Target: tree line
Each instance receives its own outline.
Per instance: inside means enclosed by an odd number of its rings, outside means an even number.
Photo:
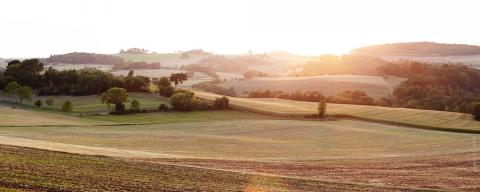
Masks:
[[[150,78],[142,76],[135,76],[133,70],[126,76],[115,76],[110,73],[94,69],[69,70],[61,71],[51,68],[45,70],[43,64],[37,59],[28,59],[23,61],[15,60],[9,62],[6,71],[0,74],[0,89],[4,89],[10,82],[15,82],[22,86],[27,86],[33,89],[40,95],[86,95],[99,94],[112,87],[121,87],[133,92],[139,92],[148,91],[150,82]]]

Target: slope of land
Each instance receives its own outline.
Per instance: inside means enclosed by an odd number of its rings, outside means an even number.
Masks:
[[[366,92],[370,96],[377,98],[382,97],[386,97],[392,94],[394,87],[398,85],[398,84],[405,79],[391,76],[386,78],[379,76],[347,75],[321,75],[323,76],[300,77],[267,78],[258,78],[243,80],[230,81],[219,84],[221,86],[225,88],[233,87],[238,94],[241,95],[245,92],[261,90],[267,90],[289,92],[294,92],[299,90],[306,91],[316,91],[321,93],[326,96],[332,96],[343,91],[352,90],[358,90]]]
[[[12,107],[2,104],[0,104],[0,126],[31,126],[36,125],[34,126],[55,125],[85,125],[98,124],[102,124],[105,122],[100,121],[67,116],[59,114],[44,112],[32,111],[12,108]]]
[[[401,108],[392,108],[375,106],[359,105],[337,104],[327,104],[327,115],[344,117],[348,117],[366,120],[410,126],[422,128],[448,131],[480,133],[480,122],[474,120],[470,114],[425,110]],[[237,109],[250,111],[286,117],[299,117],[312,116],[317,114],[318,103],[312,102],[307,102],[295,101],[272,98],[261,98],[257,99],[249,98],[237,98],[229,97],[231,106]],[[202,98],[213,100],[222,96],[215,94],[196,91],[196,95]]]
[[[92,95],[88,96],[38,96],[31,100],[34,101],[38,99],[44,101],[48,98],[53,98],[54,102],[52,106],[47,106],[44,102],[43,106],[39,109],[35,106],[33,102],[24,101],[24,106],[28,107],[32,110],[41,110],[56,112],[61,112],[61,108],[62,104],[66,101],[71,101],[73,106],[72,114],[86,114],[109,113],[108,105],[101,103],[101,97],[98,95]],[[168,103],[167,100],[156,95],[147,93],[129,93],[129,101],[135,99],[140,102],[142,108],[156,108],[162,103]],[[3,100],[7,102],[12,102],[11,99],[0,96],[0,100]],[[126,105],[129,107],[129,104]]]
[[[356,49],[351,52],[356,53],[377,56],[447,56],[470,55],[480,55],[480,46],[473,45],[459,44],[446,44],[430,42],[413,42],[409,43],[395,43],[391,44],[375,45]]]

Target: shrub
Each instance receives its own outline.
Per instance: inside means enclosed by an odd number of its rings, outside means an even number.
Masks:
[[[169,109],[168,105],[164,103],[160,104],[160,106],[158,108],[158,110],[163,112],[164,111],[168,111]]]
[[[366,96],[360,96],[358,100],[358,104],[365,105],[373,105],[374,103],[374,99],[372,97]]]
[[[53,105],[54,101],[54,99],[50,97],[48,98],[47,98],[45,102],[47,106],[51,106],[50,107]]]
[[[327,104],[325,100],[321,100],[318,105],[318,113],[319,117],[323,117],[325,116]]]
[[[72,101],[65,101],[62,106],[62,111],[68,113],[72,112],[73,110],[73,106],[71,102]]]
[[[472,107],[472,115],[473,115],[475,120],[480,121],[480,104],[478,103]]]
[[[140,109],[140,102],[138,101],[139,100],[133,99],[130,104],[131,104],[130,109],[131,110],[135,111],[139,111]]]
[[[190,111],[196,108],[197,103],[197,99],[194,99],[193,94],[191,94],[179,92],[172,95],[172,96],[170,99],[170,103],[172,107],[176,110],[181,111]]]
[[[34,104],[35,104],[36,107],[40,108],[42,105],[42,101],[40,100],[36,100]]]
[[[171,97],[174,93],[175,88],[172,86],[162,87],[164,86],[159,86],[159,94],[162,96],[167,97]]]
[[[214,102],[214,108],[217,109],[227,109],[229,106],[229,99],[227,97],[223,97],[221,98],[216,98]]]

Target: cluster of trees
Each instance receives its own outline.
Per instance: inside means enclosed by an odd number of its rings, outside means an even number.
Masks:
[[[126,50],[122,49],[119,52],[119,54],[145,54],[149,53],[149,50],[142,48],[130,48]]]
[[[371,55],[378,56],[441,56],[464,55],[476,55],[480,54],[480,46],[457,44],[445,44],[429,42],[413,42],[411,43],[401,43],[389,44],[377,45],[360,48],[353,50],[354,53]]]
[[[192,49],[194,50],[187,51],[182,53],[181,56],[182,59],[187,59],[193,57],[208,56],[212,54],[208,52],[203,51],[205,50],[199,49]]]
[[[268,77],[268,74],[260,71],[254,70],[250,70],[244,73],[243,74],[244,78],[246,79],[250,79],[254,77]]]
[[[114,65],[112,69],[115,70],[126,70],[143,69],[160,69],[161,67],[161,63],[159,62],[148,63],[146,62],[127,62],[125,63],[121,63]]]
[[[390,102],[383,98],[378,101],[371,97],[366,94],[365,92],[356,90],[352,91],[348,90],[348,91],[341,92],[333,96],[326,97],[320,93],[316,91],[302,92],[304,91],[298,91],[291,93],[285,93],[281,91],[261,90],[256,91],[252,91],[248,92],[248,96],[246,97],[253,98],[277,98],[290,100],[303,101],[314,102],[323,101],[333,103],[351,104],[364,105],[374,105],[389,106]]]
[[[157,81],[155,83],[159,89],[159,93],[161,96],[168,97],[172,96],[174,92],[175,88],[171,85],[171,81],[166,77],[162,77]]]
[[[248,96],[246,97],[253,98],[277,98],[290,100],[305,101],[313,102],[317,102],[321,100],[325,100],[327,98],[320,93],[315,91],[313,91],[305,92],[300,90],[292,93],[287,93],[280,91],[263,90],[259,90],[257,91],[252,91],[248,92]]]
[[[333,74],[347,74],[370,75],[377,75],[377,68],[378,66],[387,64],[387,62],[379,58],[356,54],[351,54],[349,55],[336,56],[334,55],[321,55],[316,59],[312,61],[307,62],[303,67],[301,71],[294,72],[289,75],[293,76],[311,76]]]
[[[44,61],[48,63],[58,63],[79,64],[102,64],[111,65],[124,64],[124,59],[120,57],[112,55],[102,54],[91,53],[77,52],[72,52],[74,53],[70,53],[58,55],[52,55]]]
[[[219,83],[219,81],[218,80],[216,81],[208,81],[202,82],[192,85],[192,88],[205,91],[222,95],[231,96],[235,97],[236,95],[236,93],[233,87],[228,88],[224,88],[215,84]]]
[[[148,91],[150,80],[148,77],[140,76],[135,76],[131,70],[128,76],[115,77],[110,73],[94,69],[70,70],[61,71],[51,68],[44,70],[43,64],[37,59],[28,59],[23,61],[15,60],[9,62],[7,68],[4,73],[0,74],[0,89],[3,89],[9,82],[15,82],[22,86],[27,86],[37,91],[39,95],[86,95],[99,94],[112,87],[122,87],[132,92],[137,92]]]
[[[480,81],[480,70],[457,64],[429,64],[412,61],[401,61],[396,63],[379,67],[379,72],[389,75],[395,75],[409,78],[397,86],[393,93],[395,106],[414,108],[456,112],[471,113],[471,104],[480,101],[480,84],[477,83]]]
[[[216,109],[220,110],[229,108],[229,101],[227,97],[217,98],[213,103],[209,102],[206,100],[196,97],[194,93],[190,91],[186,90],[176,90],[174,94],[170,97],[170,104],[175,110],[179,111],[183,111],[206,110],[211,110]]]

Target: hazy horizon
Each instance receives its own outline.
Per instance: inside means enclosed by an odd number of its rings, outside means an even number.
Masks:
[[[336,1],[295,1],[291,0],[279,1],[268,0],[262,1],[219,1],[215,0],[201,1],[186,0],[178,1],[114,1],[110,0],[98,1],[83,1],[75,0],[69,1],[49,0],[45,1],[22,0],[0,2],[0,6],[4,8],[0,13],[0,21],[4,27],[0,36],[0,58],[47,57],[52,54],[75,52],[116,53],[121,49],[136,47],[144,48],[158,52],[171,52],[198,49],[225,54],[242,54],[251,50],[256,53],[260,53],[281,50],[302,55],[316,55],[328,53],[337,54],[347,53],[354,48],[376,44],[426,41],[444,43],[453,43],[479,45],[480,27],[474,25],[480,13],[476,12],[479,3],[471,0],[455,1],[386,1],[371,0],[359,2],[350,0]]]

